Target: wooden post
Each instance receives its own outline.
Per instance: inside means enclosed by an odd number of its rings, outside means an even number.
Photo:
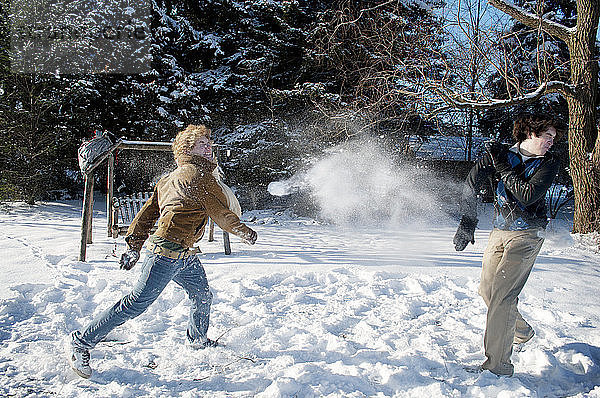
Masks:
[[[108,237],[112,237],[113,235],[114,214],[112,206],[113,203],[114,175],[115,156],[112,152],[108,158],[107,183],[106,211],[107,215],[107,231]]]
[[[224,251],[225,255],[230,255],[231,253],[231,249],[229,233],[225,231],[223,231],[223,237]],[[214,153],[213,155],[215,158],[217,165],[217,167],[219,167],[220,161],[220,146],[216,145],[214,149]],[[209,241],[210,241],[214,240],[214,224],[215,223],[211,224],[211,232],[209,236]],[[212,240],[210,239],[212,236]]]
[[[230,255],[231,253],[231,248],[230,244],[229,233],[225,231],[223,231],[224,249],[224,251],[226,255]]]
[[[210,218],[209,227],[209,237],[208,241],[210,242],[214,241],[214,224],[215,224],[213,220],[211,219]]]
[[[87,244],[92,244],[92,235],[93,213],[93,209],[94,199],[93,195],[94,183],[94,176],[90,174],[90,186],[91,184],[90,193],[90,199],[88,202],[89,209],[87,215]]]
[[[85,175],[85,183],[84,196],[82,210],[81,235],[80,248],[79,261],[86,261],[86,248],[88,240],[88,235],[89,229],[88,227],[91,214],[90,213],[91,208],[90,203],[93,198],[93,174]]]
[[[118,220],[119,215],[120,207],[114,206],[119,202],[115,203],[115,198],[113,198],[113,214],[112,237],[116,239],[119,235],[119,231]]]
[[[208,241],[213,243],[214,239],[214,222],[211,217],[209,224],[209,234]],[[213,151],[212,155],[216,162],[218,168],[218,146],[214,145],[213,146]]]

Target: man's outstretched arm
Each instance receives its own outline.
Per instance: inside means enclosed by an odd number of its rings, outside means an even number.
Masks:
[[[463,251],[469,243],[474,244],[474,232],[478,222],[477,215],[477,195],[483,184],[494,171],[492,160],[488,153],[485,153],[483,157],[477,161],[470,171],[463,185],[462,196],[460,206],[460,210],[462,215],[460,223],[456,233],[454,237],[453,242],[457,251]]]

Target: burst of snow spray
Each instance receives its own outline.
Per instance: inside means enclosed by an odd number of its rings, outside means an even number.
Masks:
[[[457,196],[458,189],[456,184],[440,180],[424,169],[413,166],[399,166],[393,162],[392,157],[372,142],[360,140],[343,144],[329,150],[326,156],[314,162],[307,171],[297,174],[287,180],[273,182],[267,187],[271,195],[284,196],[300,190],[308,190],[320,208],[320,216],[339,225],[375,225],[413,224],[446,221],[448,217],[439,198],[439,192]]]

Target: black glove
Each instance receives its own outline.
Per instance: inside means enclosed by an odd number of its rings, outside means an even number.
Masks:
[[[139,259],[140,255],[139,251],[129,248],[122,255],[119,262],[120,266],[120,269],[128,270],[132,269]]]
[[[251,231],[248,236],[243,238],[242,241],[247,244],[252,245],[256,242],[257,238],[257,233],[253,230],[249,230]]]
[[[462,216],[459,226],[453,240],[454,245],[456,251],[461,251],[465,249],[469,242],[475,244],[474,233],[478,220],[470,218],[466,216]]]
[[[508,162],[506,154],[507,154],[508,150],[506,146],[494,140],[490,140],[492,141],[487,141],[484,145],[486,150],[489,154],[492,160],[494,168],[501,174],[511,170],[512,168]]]

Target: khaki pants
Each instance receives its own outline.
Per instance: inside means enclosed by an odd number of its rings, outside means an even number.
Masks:
[[[544,240],[541,236],[542,229],[533,229],[518,231],[508,231],[493,229],[489,237],[489,241],[483,257],[483,264],[479,292],[488,307],[486,327],[484,341],[485,354],[487,359],[482,367],[498,374],[513,375],[513,368],[510,359],[515,332],[520,336],[526,336],[531,332],[531,328],[517,310],[518,297],[526,282]]]

